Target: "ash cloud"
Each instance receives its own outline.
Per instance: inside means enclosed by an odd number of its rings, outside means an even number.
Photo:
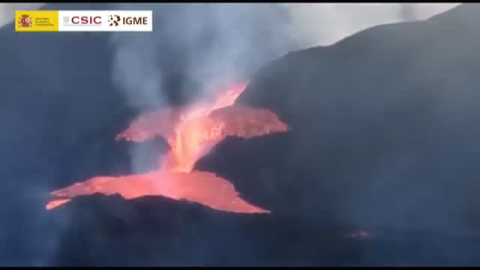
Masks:
[[[114,53],[112,78],[116,86],[124,92],[127,103],[139,113],[158,108],[170,106],[174,103],[190,102],[211,95],[224,84],[246,80],[260,67],[270,61],[291,51],[319,45],[329,45],[357,32],[376,25],[424,18],[452,7],[457,4],[253,4],[158,4],[154,5],[140,4],[115,4],[114,9],[135,9],[153,10],[154,29],[153,33],[112,33],[110,40]],[[139,171],[145,161],[144,150],[133,145],[133,171]]]
[[[115,54],[113,65],[113,78],[116,86],[124,92],[128,103],[139,113],[180,103],[187,103],[207,97],[226,84],[244,81],[263,64],[280,56],[290,48],[288,34],[281,18],[283,12],[279,6],[271,4],[248,5],[244,4],[160,4],[152,6],[129,4],[119,4],[118,9],[153,9],[154,25],[154,32],[146,34],[142,33],[114,33],[111,38],[111,44]],[[132,161],[133,171],[139,171],[145,161],[145,154],[138,146],[133,146]]]
[[[180,87],[179,91],[188,96],[196,97],[201,93],[208,91],[223,83],[243,79],[267,62],[290,51],[315,46],[330,45],[348,36],[372,26],[410,20],[425,19],[454,7],[458,3],[438,4],[390,4],[208,4],[116,4],[115,9],[153,9],[154,17],[154,31],[150,33],[113,33],[111,40],[115,56],[113,61],[114,71],[113,78],[117,86],[124,90],[129,103],[132,107],[142,110],[165,105],[166,99],[163,95],[167,83],[162,78],[181,61],[184,78],[200,88],[195,90]]]
[[[195,85],[198,89],[190,88],[186,85],[179,86],[177,90],[181,92],[181,96],[195,97],[224,83],[244,79],[251,70],[286,52],[289,47],[287,34],[280,18],[281,9],[275,5],[269,4],[252,5],[240,4],[163,4],[153,5],[119,4],[118,9],[153,9],[154,17],[154,32],[150,34],[126,33],[114,33],[111,40],[115,51],[114,68],[114,80],[125,92],[130,105],[141,110],[165,105],[166,98],[161,95],[172,89],[165,89],[169,83],[161,80],[167,74],[180,76],[180,79]]]
[[[107,70],[102,52],[92,56],[104,43],[90,43],[70,50],[63,41],[81,41],[82,35],[66,35],[15,35],[9,28],[4,31],[13,35],[5,35],[5,48],[2,68],[6,78],[12,69],[22,73],[21,80],[14,76],[3,91],[15,96],[2,103],[3,115],[9,121],[2,135],[4,150],[2,175],[6,189],[2,211],[8,217],[0,231],[2,242],[7,243],[0,253],[0,264],[5,265],[46,265],[52,263],[52,257],[60,248],[57,242],[65,238],[62,231],[70,225],[70,217],[66,217],[53,226],[44,222],[43,201],[36,189],[40,186],[64,185],[66,181],[81,180],[98,173],[100,165],[123,152],[109,148],[113,134],[108,127],[111,121],[103,115],[109,109],[98,97],[98,93],[109,86],[107,80],[103,80],[101,71]],[[224,80],[246,77],[266,62],[291,50],[320,45],[327,45],[367,27],[394,21],[417,19],[434,15],[444,4],[385,4],[387,12],[378,19],[368,18],[384,11],[380,6],[373,12],[355,12],[353,3],[350,13],[343,11],[342,4],[318,4],[313,10],[309,20],[301,20],[309,8],[270,4],[242,5],[183,5],[155,4],[155,32],[150,34],[140,33],[114,33],[111,38],[111,46],[115,53],[112,77],[132,107],[140,111],[169,105],[176,92],[181,96],[195,99],[208,92],[210,84],[217,84],[219,79]],[[42,4],[7,4],[0,4],[0,25],[14,21],[14,9],[38,9]],[[169,76],[179,70],[187,80],[197,81],[199,88],[188,86],[171,87]],[[81,63],[83,71],[98,68],[98,73],[74,74],[70,62],[77,66]],[[143,165],[146,153],[134,149],[135,167]],[[152,9],[152,5],[122,4],[119,9]],[[44,69],[36,68],[39,63],[49,63],[49,77]],[[95,56],[95,65],[91,66],[81,60]],[[107,100],[114,100],[105,90],[101,96]],[[46,168],[38,171],[31,170],[29,166]],[[40,94],[39,87],[48,91],[48,95]],[[315,25],[321,24],[322,31],[317,31]],[[85,250],[79,250],[77,254],[86,254]],[[104,140],[97,139],[107,133]],[[32,42],[23,42],[21,37]],[[112,118],[117,113],[108,114]]]

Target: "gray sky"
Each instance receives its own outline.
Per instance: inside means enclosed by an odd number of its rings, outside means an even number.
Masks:
[[[306,46],[330,45],[344,38],[362,30],[378,25],[405,21],[407,16],[412,20],[423,20],[448,10],[458,5],[458,3],[443,3],[439,4],[423,3],[406,4],[404,3],[363,3],[359,4],[337,3],[333,4],[329,3],[316,4],[310,3],[305,3],[301,4],[288,4],[289,8],[290,22],[300,38],[304,39]]]
[[[15,10],[21,10],[23,9],[28,10],[35,9],[44,4],[41,3],[0,3],[0,26],[1,26],[5,24],[14,20],[15,14],[14,16]]]

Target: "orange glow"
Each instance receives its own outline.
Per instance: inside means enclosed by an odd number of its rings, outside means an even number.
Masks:
[[[202,204],[216,210],[240,213],[267,213],[268,211],[250,204],[239,197],[238,193],[230,182],[211,173],[193,170],[195,163],[206,154],[217,144],[227,136],[235,136],[247,138],[264,135],[274,132],[286,132],[288,128],[275,114],[267,110],[244,107],[236,107],[232,105],[245,88],[245,84],[231,86],[211,103],[201,103],[186,107],[164,109],[143,115],[136,120],[123,132],[117,135],[116,140],[125,140],[139,142],[158,136],[165,137],[170,147],[169,152],[160,160],[159,169],[150,173],[116,177],[97,176],[81,183],[77,183],[69,187],[52,192],[53,199],[46,205],[47,211],[69,202],[73,197],[98,193],[108,195],[119,194],[126,199],[132,199],[145,196],[162,196],[177,200],[185,200]]]
[[[48,203],[46,207],[47,210],[50,210],[64,204],[68,203],[71,200],[69,199],[55,199],[57,200],[53,200]]]

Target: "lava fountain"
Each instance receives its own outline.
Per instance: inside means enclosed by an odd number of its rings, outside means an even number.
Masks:
[[[142,115],[137,119],[124,131],[117,135],[116,140],[126,140],[136,142],[141,142],[160,135],[165,138],[170,148],[166,155],[161,157],[158,168],[153,172],[116,177],[98,176],[62,189],[51,192],[52,199],[46,206],[47,211],[69,202],[74,197],[99,193],[107,195],[119,194],[126,199],[132,199],[147,196],[162,196],[177,200],[183,200],[199,203],[216,210],[238,213],[268,213],[269,211],[253,205],[243,200],[230,182],[209,172],[198,171],[193,169],[196,162],[227,136],[234,136],[247,138],[264,135],[275,132],[286,132],[289,128],[270,110],[232,105],[245,88],[246,84],[230,86],[212,102],[203,102],[184,107],[171,108],[163,109]]]

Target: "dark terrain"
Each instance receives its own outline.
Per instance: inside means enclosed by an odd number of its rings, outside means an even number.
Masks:
[[[0,29],[0,153],[2,190],[0,202],[0,265],[480,265],[480,225],[478,165],[480,158],[480,77],[477,73],[480,68],[480,5],[466,4],[425,21],[378,26],[359,33],[328,47],[317,47],[291,53],[268,64],[255,76],[237,103],[274,110],[291,128],[291,132],[246,140],[231,137],[219,144],[214,151],[197,163],[197,168],[214,172],[232,181],[245,199],[273,211],[272,215],[237,215],[214,211],[200,205],[149,197],[128,201],[116,196],[81,197],[53,212],[44,209],[49,191],[98,175],[118,175],[130,172],[129,143],[116,143],[113,139],[137,113],[127,106],[123,96],[111,83],[111,57],[106,35],[77,33],[51,34],[41,33],[17,34],[12,23]],[[358,230],[369,231],[371,239],[349,239],[344,236]],[[161,139],[143,144],[160,152],[166,147]],[[183,103],[173,90],[167,94],[173,103]]]

